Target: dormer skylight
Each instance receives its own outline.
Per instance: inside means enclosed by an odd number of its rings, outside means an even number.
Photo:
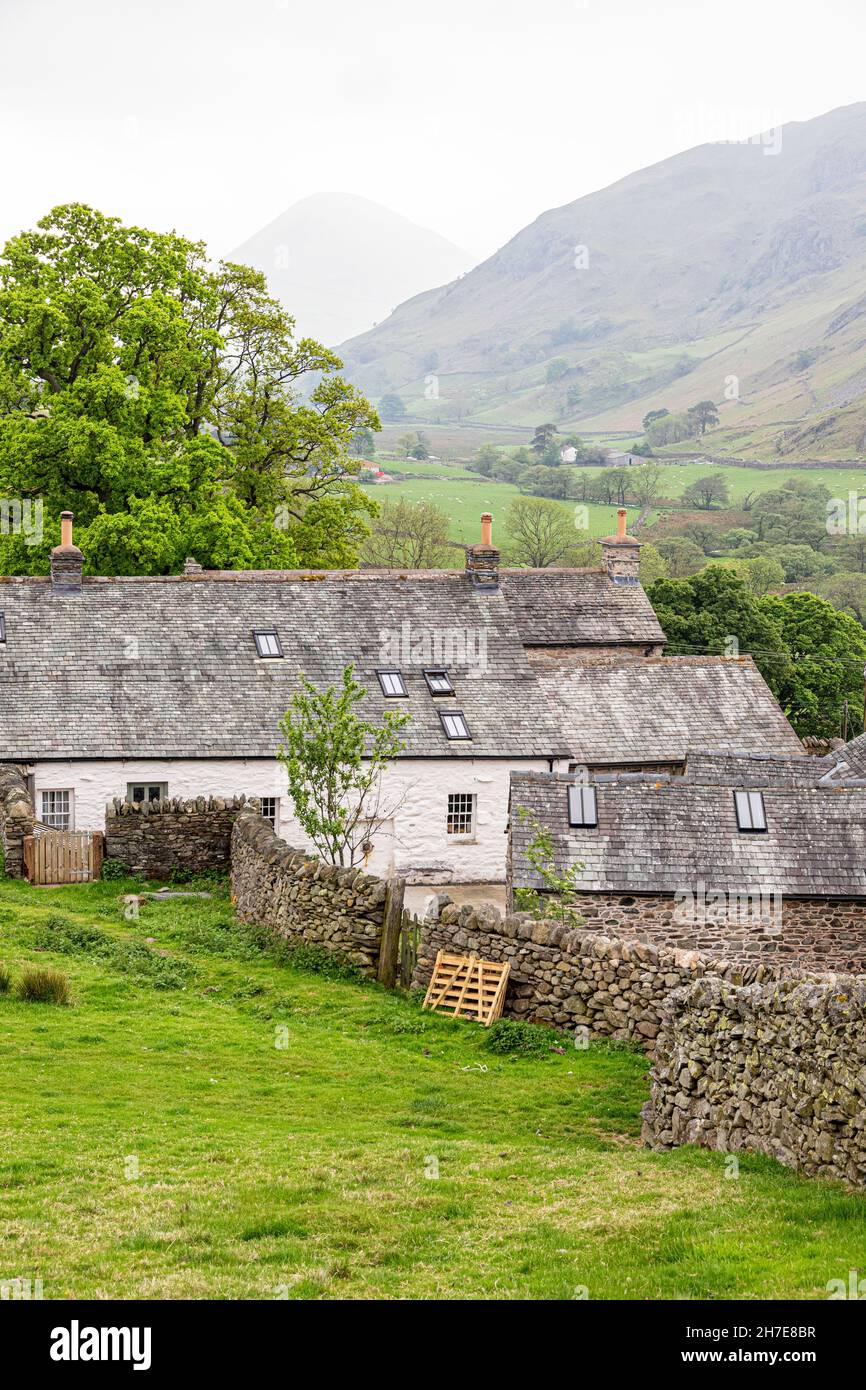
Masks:
[[[734,798],[738,827],[741,832],[767,832],[767,825],[763,794],[759,791],[734,791]]]
[[[408,693],[402,673],[397,669],[381,669],[376,672],[383,694],[388,698],[406,697]]]
[[[423,671],[424,677],[431,695],[443,695],[454,694],[454,688],[447,670],[442,668],[430,668]]]
[[[471,736],[466,719],[462,711],[458,710],[445,710],[439,709],[439,716],[448,740],[469,740]]]
[[[283,652],[278,634],[274,629],[263,629],[253,631],[258,657],[265,659],[283,658]]]
[[[570,827],[596,828],[598,824],[596,788],[582,784],[568,787],[568,801],[569,823]]]

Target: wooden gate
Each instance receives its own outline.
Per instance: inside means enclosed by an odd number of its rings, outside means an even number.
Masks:
[[[24,839],[24,864],[26,877],[34,884],[64,884],[88,881],[100,878],[103,854],[103,835],[99,833],[45,830]]]

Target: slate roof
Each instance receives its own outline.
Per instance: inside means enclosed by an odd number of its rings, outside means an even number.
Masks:
[[[569,752],[524,653],[504,591],[477,591],[464,573],[444,571],[396,571],[208,573],[160,578],[86,578],[79,594],[56,595],[48,579],[0,578],[0,610],[6,617],[6,644],[0,643],[0,749],[6,757],[30,762],[51,758],[275,756],[278,724],[302,671],[317,685],[335,684],[349,661],[370,694],[364,706],[372,718],[388,708],[406,710],[413,716],[405,731],[406,757],[559,757]],[[442,663],[442,654],[412,662],[411,643],[426,639],[431,647],[438,632],[445,641],[468,633],[471,662],[460,649],[450,662],[457,696],[432,698],[423,679],[422,666]],[[376,667],[395,664],[404,669],[409,700],[385,700],[375,674]],[[446,739],[437,712],[444,707],[464,710],[473,739],[462,744]],[[257,660],[252,629],[276,628],[285,654],[284,660]],[[390,661],[385,643],[403,643],[410,646]]]
[[[500,582],[515,619],[520,640],[527,646],[605,646],[627,644],[643,646],[664,643],[665,637],[648,598],[640,585],[614,585],[603,568],[581,569],[560,569],[552,568],[500,571]]]
[[[838,781],[866,779],[866,732],[831,753],[824,761],[828,769],[832,769],[832,779]]]
[[[612,777],[596,781],[598,828],[575,828],[568,825],[567,787],[577,779],[557,774],[511,773],[512,873],[515,887],[541,887],[525,856],[533,830],[515,814],[518,807],[526,807],[552,832],[558,866],[584,865],[578,884],[586,892],[674,894],[705,883],[707,891],[741,892],[761,890],[790,896],[866,898],[866,787],[805,787],[776,782],[763,786],[768,833],[749,834],[738,831],[732,787],[679,777]]]
[[[620,656],[588,659],[574,652],[529,651],[529,656],[545,694],[557,714],[575,761],[592,764],[683,761],[689,749],[764,753],[805,758],[804,748],[750,657],[731,659],[715,656],[664,656],[639,659]]]

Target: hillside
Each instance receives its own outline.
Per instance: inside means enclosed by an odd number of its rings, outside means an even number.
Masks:
[[[684,152],[540,217],[469,275],[403,303],[383,324],[342,346],[349,374],[374,397],[397,389],[417,419],[529,427],[551,418],[562,428],[604,433],[637,432],[649,408],[683,409],[707,397],[718,402],[722,423],[705,445],[716,454],[798,459],[846,459],[866,453],[866,293],[866,102],[776,130],[774,141],[707,145]],[[425,373],[439,376],[439,399],[425,399]],[[739,378],[739,399],[725,396],[730,377]]]
[[[299,331],[331,345],[373,326],[402,301],[433,284],[452,279],[471,267],[473,257],[437,234],[368,199],[344,193],[322,193],[299,201],[233,251],[231,259],[255,266],[266,275],[272,291],[295,316]]]

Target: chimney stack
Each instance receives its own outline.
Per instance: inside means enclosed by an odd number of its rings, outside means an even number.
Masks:
[[[82,552],[73,542],[73,513],[65,510],[61,515],[61,543],[51,551],[51,576],[52,588],[55,593],[73,593],[80,592],[82,585],[84,558]]]
[[[481,517],[481,543],[466,548],[466,573],[471,576],[474,587],[493,591],[499,587],[499,570],[500,552],[492,543],[492,515],[484,512]]]
[[[640,547],[644,543],[626,534],[627,510],[619,507],[617,514],[617,535],[601,539],[602,562],[612,583],[623,585],[639,584]]]

